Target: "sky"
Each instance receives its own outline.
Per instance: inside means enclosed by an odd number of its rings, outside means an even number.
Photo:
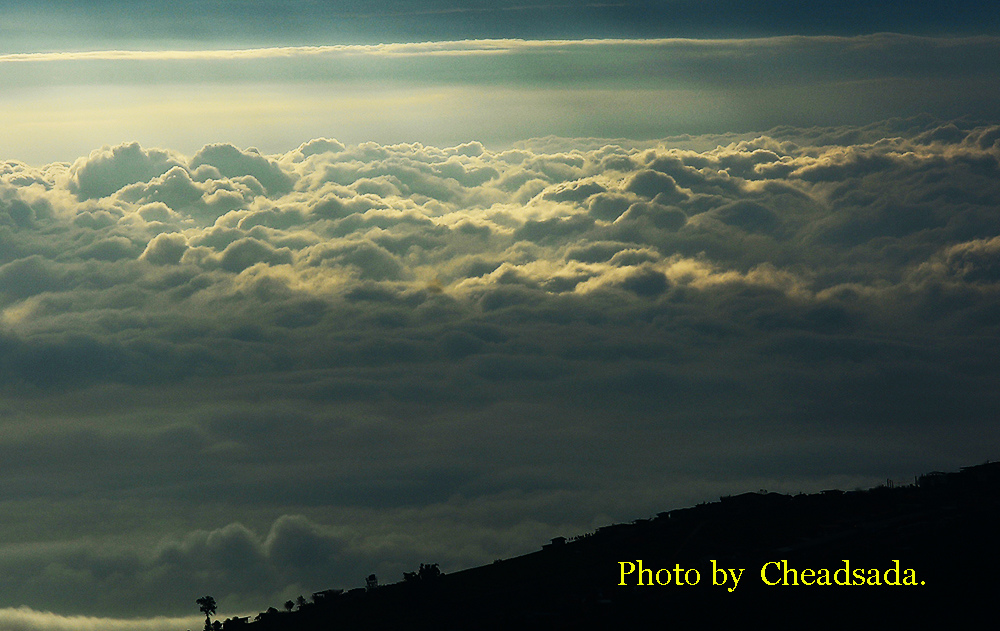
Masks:
[[[190,629],[200,625],[195,598],[213,594],[221,617],[251,614],[322,589],[359,587],[371,572],[387,583],[426,562],[448,572],[531,551],[550,539],[750,490],[794,492],[858,488],[996,459],[1000,267],[1000,50],[997,15],[983,3],[641,1],[543,4],[471,1],[287,2],[0,2],[0,513],[0,630]]]

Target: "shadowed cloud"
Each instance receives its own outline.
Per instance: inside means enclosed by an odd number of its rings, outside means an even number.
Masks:
[[[213,593],[226,615],[331,587],[357,585],[372,572],[389,581],[431,557],[447,571],[534,549],[547,538],[752,487],[794,491],[863,484],[988,459],[998,440],[992,419],[1000,367],[988,341],[997,335],[1000,136],[993,125],[919,117],[856,127],[782,128],[751,137],[690,137],[686,143],[544,139],[497,151],[473,142],[450,147],[314,140],[282,155],[213,144],[192,155],[130,143],[98,150],[74,162],[35,168],[10,161],[0,172],[0,312],[0,387],[3,391],[0,482],[7,489],[0,570],[5,605],[106,617],[120,616],[122,600],[144,603],[134,615],[187,614],[193,594]],[[0,616],[16,628],[87,628],[88,621],[8,608]]]

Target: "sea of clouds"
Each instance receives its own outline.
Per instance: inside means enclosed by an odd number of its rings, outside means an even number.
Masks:
[[[642,143],[549,137],[494,151],[475,141],[450,147],[312,140],[282,155],[215,143],[191,155],[133,144],[103,147],[69,164],[0,163],[0,507],[9,518],[0,531],[0,604],[105,616],[185,614],[205,592],[219,599],[221,613],[258,610],[322,588],[359,586],[370,571],[391,582],[423,561],[452,570],[537,548],[547,538],[760,486],[788,492],[867,483],[995,458],[1000,274],[1000,126],[916,116],[859,127],[777,128],[764,134],[676,138]],[[2,629],[96,628],[84,618],[59,620],[13,608],[0,613]]]

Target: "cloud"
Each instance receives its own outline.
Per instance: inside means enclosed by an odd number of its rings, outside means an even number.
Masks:
[[[447,146],[311,141],[280,155],[214,144],[192,155],[128,144],[105,148],[71,164],[0,166],[0,362],[3,541],[0,551],[0,605],[119,619],[129,615],[188,615],[197,596],[212,593],[230,611],[258,611],[311,590],[357,586],[373,571],[385,582],[430,561],[450,571],[535,549],[548,538],[748,489],[805,490],[862,485],[995,458],[998,361],[986,341],[997,334],[1000,138],[996,125],[921,116],[860,126],[777,128],[764,133],[631,142],[550,137],[499,150],[472,141]],[[44,615],[8,608],[2,616],[47,629]],[[126,613],[114,594],[126,594],[146,609]]]
[[[223,176],[230,178],[245,176],[253,177],[270,196],[290,192],[292,185],[292,178],[275,163],[253,150],[243,151],[231,145],[225,144],[207,145],[192,158],[191,167],[196,168],[202,165],[210,165],[216,167]]]
[[[181,258],[188,247],[187,242],[182,234],[174,233],[161,233],[150,240],[139,258],[146,260],[153,264],[160,265],[176,264],[180,262]]]
[[[464,144],[472,137],[490,146],[504,146],[535,136],[659,139],[666,135],[749,132],[787,124],[802,127],[843,125],[862,126],[890,117],[929,113],[944,120],[965,116],[994,121],[998,114],[996,66],[1000,61],[998,39],[990,35],[920,35],[871,31],[861,33],[744,33],[727,40],[717,36],[640,38],[636,32],[628,36],[485,38],[405,38],[406,43],[228,49],[215,42],[198,47],[199,38],[173,40],[191,42],[192,50],[121,50],[92,51],[96,40],[85,40],[77,53],[66,43],[50,52],[0,54],[0,80],[10,87],[9,155],[34,163],[68,159],[112,138],[140,139],[146,146],[166,146],[191,155],[209,138],[225,138],[231,146],[257,146],[265,153],[285,153],[306,138],[331,135],[331,122],[348,145],[373,140],[386,144],[413,139],[440,146]],[[286,192],[288,183],[259,163],[253,176],[275,175],[279,180],[261,183],[272,192]],[[50,100],[47,86],[59,84],[66,99]],[[609,167],[627,158],[620,154],[600,156]],[[238,168],[247,176],[252,156],[247,154]],[[487,172],[477,171],[454,178],[487,177]],[[71,120],[75,133],[60,132]],[[100,195],[100,186],[84,194]]]
[[[625,190],[647,198],[656,198],[662,196],[664,202],[679,201],[685,198],[684,194],[678,189],[676,181],[670,176],[654,170],[642,170],[631,177],[625,185]]]
[[[36,611],[26,607],[0,609],[0,628],[4,631],[171,631],[184,627],[193,628],[202,622],[199,616],[191,616],[180,618],[119,619],[78,616],[64,616],[49,612]]]
[[[950,273],[972,283],[986,283],[991,284],[1000,282],[1000,238],[994,238],[987,240],[981,239],[954,245],[948,248],[944,254],[945,262]]]
[[[6,264],[0,267],[0,289],[6,295],[12,298],[24,298],[44,291],[57,289],[63,286],[64,280],[60,268],[38,255],[32,255]]]
[[[63,4],[48,0],[17,8],[16,15],[23,29],[14,34],[6,51],[47,50],[89,50],[81,43],[99,41],[114,49],[134,48],[137,42],[153,42],[152,48],[163,49],[184,41],[219,49],[248,42],[424,42],[448,38],[460,40],[490,37],[519,37],[531,40],[609,37],[657,37],[667,33],[679,37],[734,37],[791,34],[825,35],[892,32],[899,33],[994,33],[997,26],[995,15],[978,3],[965,0],[955,3],[928,1],[917,7],[899,0],[889,0],[878,12],[859,0],[846,1],[837,11],[824,6],[808,8],[781,0],[762,1],[750,9],[741,3],[721,0],[707,6],[698,2],[682,1],[663,6],[630,0],[608,4],[591,1],[526,3],[511,1],[489,3],[459,2],[443,5],[439,2],[390,0],[373,7],[347,2],[321,4],[297,3],[281,11],[267,1],[242,2],[237,8],[223,2],[178,1],[174,7],[155,6],[137,15],[116,7],[100,13],[70,11]],[[203,25],[226,24],[225,36]],[[182,59],[186,50],[173,53]],[[414,45],[399,45],[404,51]]]
[[[74,162],[69,171],[69,190],[79,196],[82,200],[105,197],[130,184],[147,181],[166,172],[179,163],[168,152],[153,150],[148,151],[141,148],[137,142],[111,147],[106,147],[92,152],[88,158],[81,158]]]
[[[263,599],[302,584],[321,585],[333,580],[346,563],[350,571],[361,572],[353,566],[361,557],[355,543],[328,527],[321,526],[300,515],[279,516],[264,537],[236,522],[211,531],[197,530],[176,538],[166,538],[149,550],[120,546],[110,550],[85,541],[44,549],[7,551],[0,563],[6,570],[32,573],[42,579],[45,584],[14,586],[17,595],[30,600],[44,599],[44,588],[67,591],[47,600],[53,604],[72,609],[101,610],[116,602],[129,603],[121,610],[133,616],[152,616],[161,609],[196,610],[194,599],[197,594],[213,593],[219,603],[220,619],[247,612]],[[0,628],[88,629],[93,628],[161,628],[196,618],[139,618],[119,621],[80,616],[59,616],[23,608],[0,610]]]
[[[186,50],[92,50],[77,52],[0,53],[0,66],[16,67],[26,64],[62,69],[76,66],[87,71],[104,66],[158,64],[161,73],[188,69],[192,63],[214,64],[232,78],[244,76],[240,65],[270,74],[281,68],[306,76],[357,80],[364,69],[397,79],[415,71],[435,79],[457,79],[446,70],[452,63],[476,71],[462,80],[477,83],[500,79],[538,80],[543,73],[550,80],[564,80],[583,69],[619,69],[619,76],[604,79],[616,85],[637,81],[636,71],[654,57],[665,63],[642,78],[657,81],[667,78],[697,81],[698,72],[705,76],[700,80],[711,84],[727,78],[744,83],[750,80],[745,71],[752,67],[766,82],[791,83],[802,81],[790,69],[810,68],[810,79],[831,79],[843,72],[861,80],[881,76],[917,78],[955,73],[960,75],[981,74],[986,60],[997,56],[997,39],[990,35],[942,37],[866,30],[865,34],[835,35],[788,35],[717,38],[641,38],[485,38],[397,43]],[[960,62],[970,50],[986,59],[971,65]],[[865,65],[874,51],[882,56],[883,64],[876,68]],[[532,59],[542,67],[533,69],[520,62]],[[574,65],[554,63],[572,55]],[[830,64],[814,64],[824,56]],[[512,63],[497,63],[497,57]]]
[[[278,265],[284,263],[291,263],[291,252],[287,249],[276,249],[267,243],[251,237],[246,237],[230,243],[221,254],[220,265],[224,270],[231,272],[240,272],[249,267],[258,263],[265,263],[271,265]]]
[[[332,244],[324,244],[312,248],[308,254],[307,264],[314,266],[347,265],[357,270],[360,278],[376,280],[396,280],[401,278],[404,268],[395,256],[385,249],[369,241],[351,242]]]

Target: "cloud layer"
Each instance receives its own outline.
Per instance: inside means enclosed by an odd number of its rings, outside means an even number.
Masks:
[[[0,3],[11,25],[1,46],[15,52],[90,48],[93,42],[110,42],[116,49],[140,42],[158,49],[181,42],[216,43],[226,46],[234,42],[326,44],[332,42],[356,44],[519,37],[530,39],[639,37],[755,37],[785,35],[855,35],[881,32],[971,34],[998,34],[1000,22],[991,7],[969,0],[886,0],[876,5],[866,0],[846,0],[834,6],[780,0],[763,0],[750,5],[732,0],[674,0],[667,2],[624,0],[614,2],[570,1],[525,3],[515,0],[380,0],[372,3],[353,0],[289,0],[278,4],[268,0],[245,0],[237,4],[220,0],[178,0],[168,5],[127,3],[120,0],[87,0],[69,4],[61,0],[42,0],[28,4],[6,0]]]
[[[0,165],[0,481],[5,519],[0,550],[0,605],[108,617],[188,615],[197,597],[212,592],[224,618],[328,587],[356,587],[372,571],[388,582],[423,562],[439,562],[446,571],[534,549],[547,538],[747,489],[801,490],[860,485],[995,458],[998,361],[990,343],[998,335],[1000,278],[1000,126],[917,116],[859,127],[777,128],[763,135],[691,137],[636,143],[546,138],[495,151],[475,141],[447,147],[312,140],[283,155],[214,143],[189,155],[132,143],[105,147],[75,161],[36,168],[12,160]]]
[[[194,628],[203,623],[199,616],[190,616],[183,618],[114,619],[79,616],[62,616],[49,612],[38,612],[26,607],[0,609],[0,628],[4,631],[173,631],[183,628]]]
[[[846,36],[787,36],[729,39],[496,39],[402,43],[235,47],[219,46],[94,50],[92,43],[78,50],[16,51],[0,55],[0,81],[9,88],[0,97],[0,109],[6,117],[5,156],[34,164],[70,159],[114,139],[139,141],[146,146],[166,146],[193,154],[209,141],[258,146],[268,153],[287,152],[306,138],[335,134],[348,143],[414,141],[449,146],[474,138],[496,148],[522,139],[547,135],[653,139],[680,134],[746,132],[790,124],[800,126],[865,125],[893,116],[933,115],[944,120],[965,116],[986,120],[1000,119],[1000,83],[994,68],[1000,66],[1000,41],[994,36],[933,36],[881,33]]]

